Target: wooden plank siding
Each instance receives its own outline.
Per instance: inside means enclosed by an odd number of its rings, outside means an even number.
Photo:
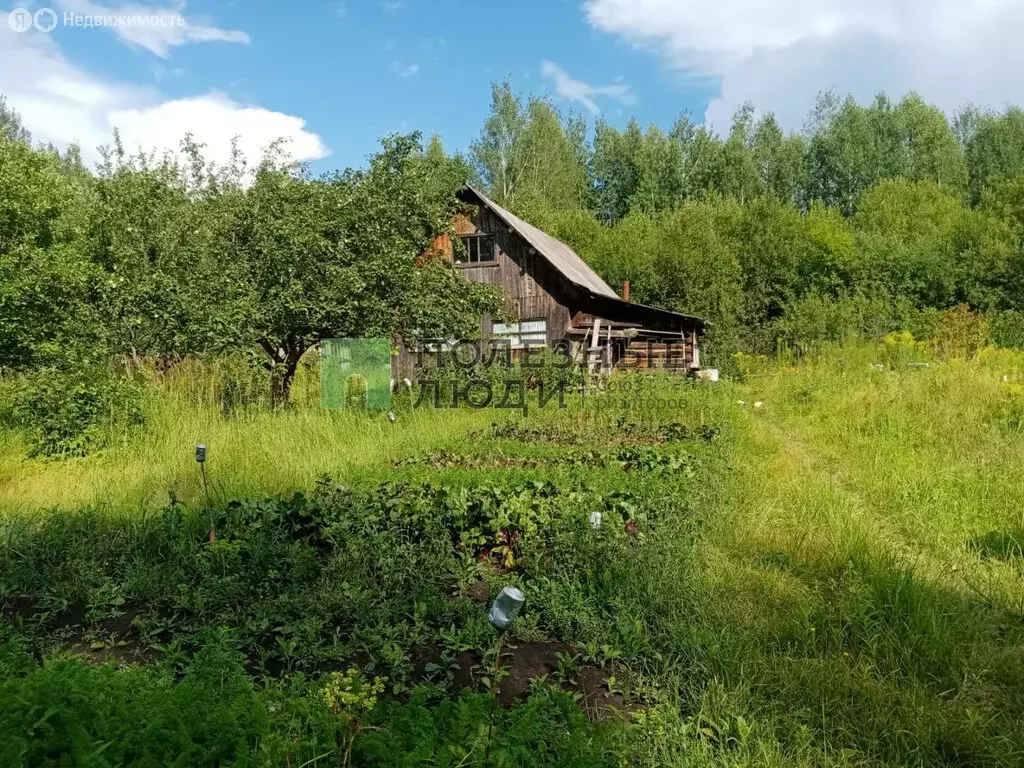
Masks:
[[[547,339],[549,344],[564,337],[570,323],[570,312],[563,302],[566,298],[559,289],[562,283],[560,276],[539,254],[529,252],[533,249],[519,234],[513,231],[488,209],[480,207],[470,232],[463,227],[459,234],[491,234],[495,240],[497,254],[494,263],[466,264],[458,266],[466,278],[472,281],[497,285],[503,289],[506,299],[505,311],[521,321],[545,320],[547,324]],[[486,337],[492,332],[493,323],[490,317],[484,317],[480,329]]]
[[[531,253],[531,246],[489,210],[481,206],[474,217],[457,216],[453,222],[453,228],[458,235],[488,234],[494,237],[497,251],[495,261],[489,263],[455,264],[463,276],[470,281],[498,285],[505,294],[505,310],[520,321],[545,320],[547,325],[547,341],[550,345],[564,338],[569,328],[571,315],[569,308],[559,301],[568,301],[567,292],[559,289],[563,284],[561,277],[539,254]],[[418,355],[403,348],[393,366],[393,377],[397,380],[411,378]],[[453,262],[457,256],[452,239],[446,232],[435,238],[432,246],[433,252]],[[480,332],[486,338],[492,334],[494,322],[488,313],[481,318]]]

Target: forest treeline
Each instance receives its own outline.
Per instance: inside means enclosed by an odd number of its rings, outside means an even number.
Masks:
[[[591,132],[583,118],[562,115],[548,99],[520,97],[505,83],[494,86],[491,113],[469,157],[483,185],[495,199],[574,247],[614,288],[629,279],[633,300],[704,316],[713,321],[712,341],[722,365],[735,350],[773,354],[781,345],[799,350],[827,341],[880,337],[891,331],[909,330],[922,339],[931,339],[946,310],[965,306],[981,316],[992,342],[1024,346],[1024,142],[1024,111],[1014,106],[999,113],[966,107],[951,119],[913,93],[896,102],[881,94],[867,106],[828,93],[820,97],[802,132],[785,133],[772,114],[758,115],[750,104],[739,110],[726,136],[682,116],[668,130],[631,121],[623,130],[600,120]]]
[[[1024,347],[1024,112],[965,109],[952,119],[912,94],[895,103],[882,95],[866,106],[825,94],[800,133],[786,133],[773,117],[744,106],[724,136],[683,116],[668,129],[631,122],[623,129],[562,112],[548,99],[521,96],[503,82],[493,86],[491,111],[466,155],[448,154],[436,137],[424,147],[418,135],[388,137],[364,168],[313,176],[275,144],[259,167],[250,168],[237,150],[224,166],[211,165],[188,136],[176,155],[127,154],[115,135],[97,168],[85,168],[77,150],[36,145],[13,108],[0,98],[0,372],[19,385],[0,391],[0,415],[36,429],[42,450],[79,448],[81,425],[109,412],[124,392],[124,376],[110,374],[110,361],[177,360],[190,355],[244,356],[267,370],[271,401],[284,403],[299,361],[322,337],[468,335],[479,331],[479,315],[499,308],[502,299],[488,286],[464,284],[450,265],[423,257],[435,234],[450,228],[458,189],[468,179],[482,186],[494,199],[573,246],[614,288],[630,280],[632,300],[703,316],[712,321],[708,360],[727,369],[734,353],[810,349],[820,342],[879,337],[899,329],[929,340],[950,316],[996,343]]]

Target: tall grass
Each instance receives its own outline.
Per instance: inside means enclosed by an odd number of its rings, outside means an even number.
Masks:
[[[726,647],[706,661],[712,674],[791,749],[813,733],[805,748],[808,762],[859,763],[866,755],[887,764],[1013,765],[1024,758],[1021,741],[1010,738],[1024,715],[1019,698],[1024,685],[1024,603],[1020,586],[1024,563],[1013,544],[1022,529],[1024,439],[1018,418],[1024,354],[988,350],[971,360],[892,359],[889,349],[863,347],[831,350],[787,366],[755,367],[736,395],[759,408],[736,406],[739,434],[731,493],[707,524],[704,574],[711,599],[704,631]]]
[[[84,458],[28,459],[18,433],[7,431],[0,434],[0,514],[99,507],[128,512],[165,507],[172,498],[193,507],[206,503],[194,449],[199,442],[208,445],[207,470],[213,502],[276,496],[309,488],[317,477],[326,473],[341,481],[365,471],[385,472],[392,461],[439,445],[488,423],[488,413],[468,410],[405,410],[393,425],[381,413],[320,409],[315,371],[300,371],[290,408],[274,413],[267,406],[263,379],[240,376],[237,365],[185,363],[167,372],[144,371],[150,385],[144,427],[131,433],[112,433],[109,447]]]

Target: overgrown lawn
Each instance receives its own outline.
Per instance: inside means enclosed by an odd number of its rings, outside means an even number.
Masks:
[[[0,713],[0,763],[11,764],[167,765],[338,765],[392,765],[484,765],[489,741],[492,765],[1017,765],[1024,757],[1024,629],[1022,614],[1024,356],[987,351],[971,362],[900,357],[889,348],[837,349],[789,366],[745,361],[744,380],[711,385],[652,377],[622,377],[616,389],[525,417],[489,411],[401,412],[396,424],[372,415],[323,413],[308,404],[289,413],[225,412],[167,385],[156,397],[163,414],[176,414],[96,456],[61,462],[17,459],[17,437],[6,436],[7,473],[34,472],[38,495],[7,489],[0,545],[0,592],[4,597],[3,700],[14,703]],[[485,618],[489,600],[506,584],[523,589],[527,607],[500,650]],[[193,442],[209,443],[215,499],[207,506],[190,456]],[[501,695],[489,739],[491,690]]]

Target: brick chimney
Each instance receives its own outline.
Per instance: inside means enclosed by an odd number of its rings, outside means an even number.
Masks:
[[[622,296],[623,300],[628,302],[630,299],[630,281],[626,280],[628,281],[624,281],[622,289]]]

